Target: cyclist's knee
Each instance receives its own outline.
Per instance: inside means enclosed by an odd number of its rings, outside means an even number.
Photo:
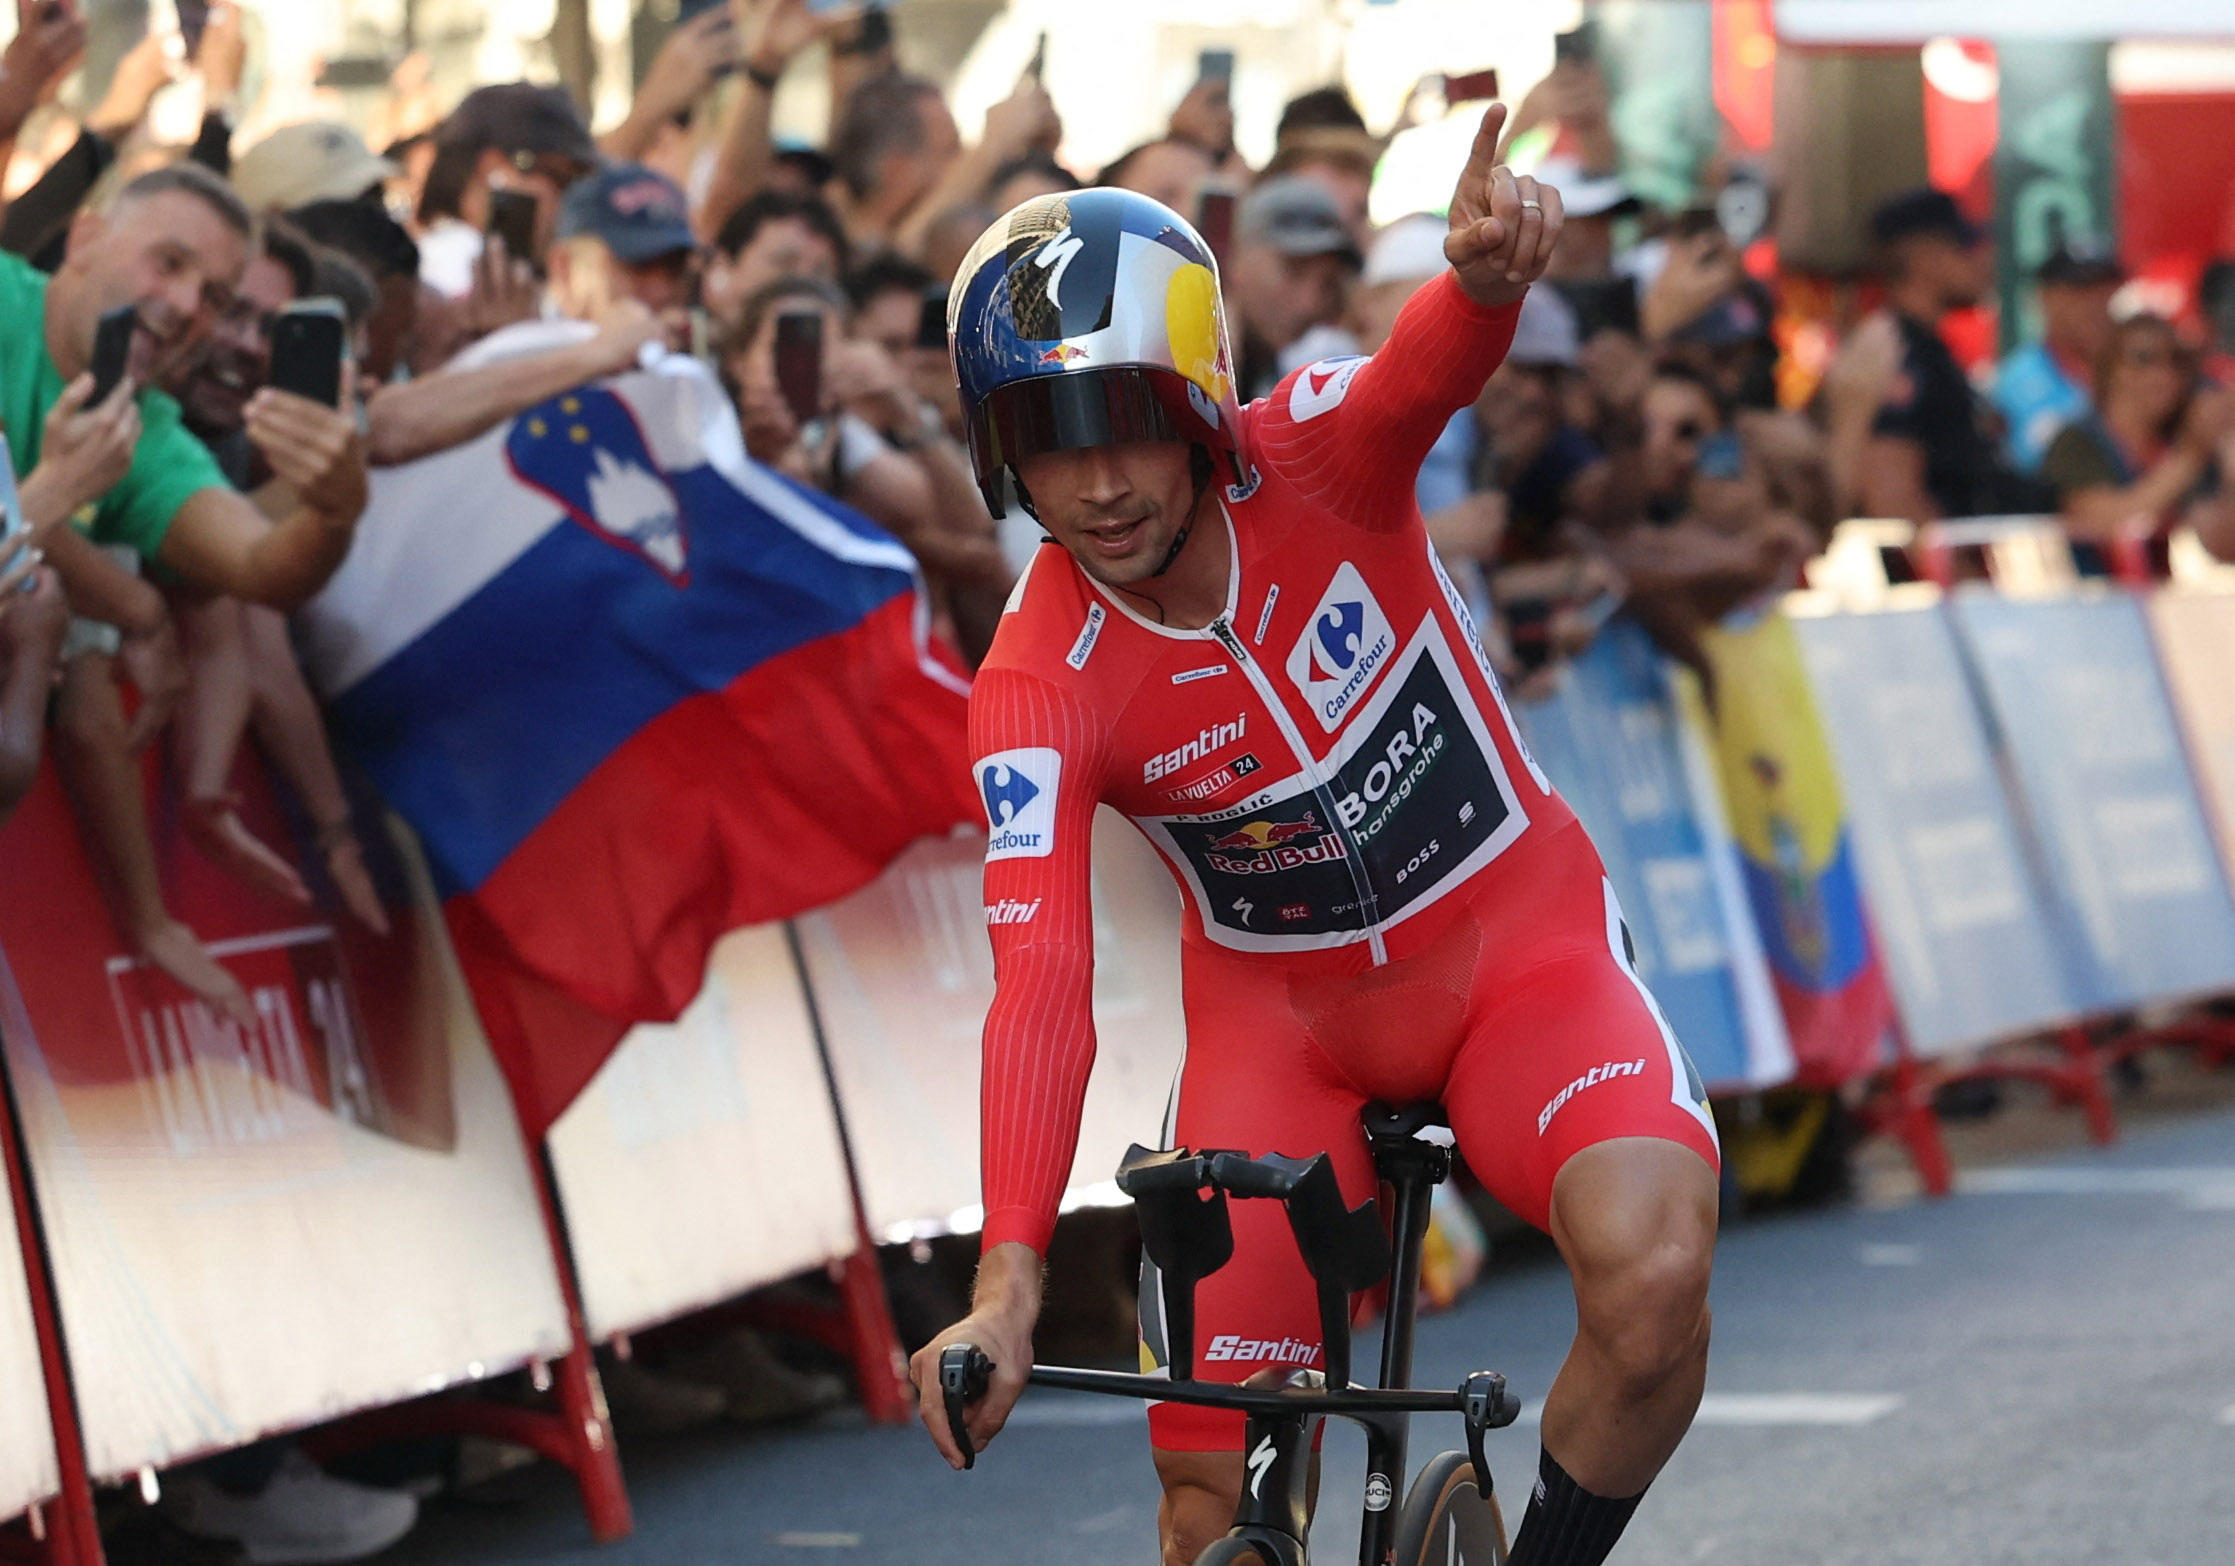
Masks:
[[[1642,1396],[1705,1356],[1709,1326],[1707,1297],[1715,1233],[1714,1179],[1697,1157],[1672,1143],[1608,1145],[1579,1154],[1554,1190],[1555,1228],[1575,1281],[1580,1324],[1620,1378]]]
[[[1201,1552],[1231,1529],[1240,1493],[1241,1461],[1239,1452],[1171,1452],[1159,1450],[1153,1455],[1164,1493],[1159,1510],[1163,1566],[1191,1566]]]

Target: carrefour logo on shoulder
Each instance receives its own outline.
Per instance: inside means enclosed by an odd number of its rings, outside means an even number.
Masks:
[[[1002,751],[981,759],[974,770],[989,822],[988,860],[1046,856],[1053,851],[1055,807],[1061,763],[1060,753],[1052,748],[1036,747]]]
[[[1355,566],[1346,561],[1339,567],[1286,660],[1286,670],[1327,732],[1336,728],[1347,711],[1364,695],[1395,649],[1395,638],[1388,620]]]

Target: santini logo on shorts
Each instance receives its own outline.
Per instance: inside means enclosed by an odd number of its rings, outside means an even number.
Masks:
[[[1396,645],[1390,624],[1355,566],[1345,561],[1338,569],[1285,662],[1288,675],[1307,700],[1323,729],[1332,733],[1346,713],[1371,686],[1378,671],[1388,661]]]
[[[1037,747],[1005,751],[983,758],[974,769],[989,821],[988,860],[1048,856],[1052,851],[1055,804],[1062,757],[1053,748]]]
[[[1229,1334],[1213,1336],[1202,1357],[1208,1362],[1259,1363],[1281,1365],[1310,1365],[1318,1362],[1321,1352],[1321,1345],[1289,1337],[1277,1340],[1251,1339]]]
[[[1539,1135],[1545,1134],[1551,1120],[1573,1097],[1583,1090],[1620,1077],[1643,1074],[1647,1063],[1643,1058],[1634,1061],[1609,1063],[1595,1067],[1563,1088],[1542,1110],[1538,1118]]]

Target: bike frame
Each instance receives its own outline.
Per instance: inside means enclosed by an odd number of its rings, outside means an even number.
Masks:
[[[1419,1129],[1443,1122],[1435,1105],[1396,1110],[1377,1103],[1365,1115],[1376,1172],[1393,1195],[1386,1236],[1371,1203],[1345,1207],[1328,1154],[1310,1159],[1133,1148],[1117,1171],[1117,1184],[1141,1209],[1142,1245],[1164,1274],[1172,1353],[1167,1377],[1039,1364],[1029,1374],[1034,1386],[1236,1411],[1246,1415],[1243,1490],[1227,1538],[1244,1540],[1276,1566],[1306,1566],[1312,1439],[1323,1419],[1345,1419],[1366,1430],[1366,1502],[1359,1518],[1359,1566],[1388,1566],[1397,1549],[1397,1513],[1406,1482],[1406,1415],[1459,1414],[1466,1423],[1466,1444],[1484,1500],[1491,1496],[1491,1472],[1481,1436],[1518,1419],[1521,1406],[1500,1374],[1479,1368],[1451,1393],[1413,1388],[1413,1330],[1419,1309],[1419,1254],[1427,1241],[1429,1196],[1451,1171],[1451,1148],[1419,1139]],[[1327,1375],[1299,1371],[1278,1388],[1210,1383],[1193,1378],[1193,1288],[1235,1253],[1225,1203],[1230,1195],[1285,1201],[1299,1251],[1317,1283]],[[956,1342],[941,1351],[938,1379],[965,1468],[977,1461],[962,1413],[985,1392],[992,1367],[978,1349]],[[1350,1296],[1385,1280],[1390,1291],[1381,1331],[1381,1386],[1350,1386]]]
[[[1251,1387],[1066,1367],[1033,1367],[1029,1381],[1038,1386],[1239,1411],[1246,1415],[1244,1487],[1230,1534],[1255,1546],[1277,1566],[1306,1566],[1312,1440],[1322,1419],[1339,1416],[1364,1428],[1368,1476],[1360,1530],[1360,1566],[1384,1566],[1393,1558],[1396,1519],[1406,1480],[1410,1413],[1460,1413],[1468,1420],[1469,1447],[1488,1496],[1488,1470],[1482,1456],[1481,1431],[1511,1422],[1520,1408],[1495,1373],[1477,1372],[1451,1393],[1409,1387],[1415,1339],[1420,1260],[1429,1223],[1432,1190],[1450,1171],[1450,1151],[1412,1136],[1426,1118],[1381,1111],[1386,1126],[1371,1136],[1377,1173],[1392,1189],[1389,1293],[1376,1387],[1314,1385],[1300,1376],[1284,1387]],[[1339,1378],[1347,1373],[1348,1321],[1328,1323],[1327,1363]]]

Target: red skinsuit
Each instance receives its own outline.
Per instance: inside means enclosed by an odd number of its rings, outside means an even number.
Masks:
[[[1046,543],[1019,585],[976,682],[970,718],[975,772],[992,825],[984,888],[998,984],[983,1036],[984,1246],[1017,1240],[1044,1252],[1071,1165],[1092,1055],[1091,815],[1104,802],[1130,817],[1164,856],[1181,885],[1187,1050],[1165,1144],[1333,1157],[1353,1205],[1374,1186],[1358,1112],[1367,1099],[1442,1101],[1469,1166],[1505,1206],[1543,1227],[1557,1169],[1576,1150],[1613,1136],[1663,1136],[1718,1158],[1703,1090],[1629,963],[1617,907],[1589,839],[1525,752],[1458,600],[1436,563],[1412,493],[1417,466],[1454,411],[1470,404],[1510,343],[1517,311],[1475,306],[1448,272],[1414,296],[1378,356],[1310,365],[1241,415],[1241,484],[1221,490],[1234,548],[1226,611],[1207,630],[1170,630],[1142,617]],[[1197,1375],[1219,1379],[1319,1362],[1315,1299],[1277,1203],[1235,1202],[1236,1257],[1198,1291]],[[1241,1419],[1163,1403],[1152,1408],[1152,1437],[1166,1449],[1238,1448]],[[1143,1339],[1162,1363],[1161,1308],[1152,1277],[1143,1284]]]

